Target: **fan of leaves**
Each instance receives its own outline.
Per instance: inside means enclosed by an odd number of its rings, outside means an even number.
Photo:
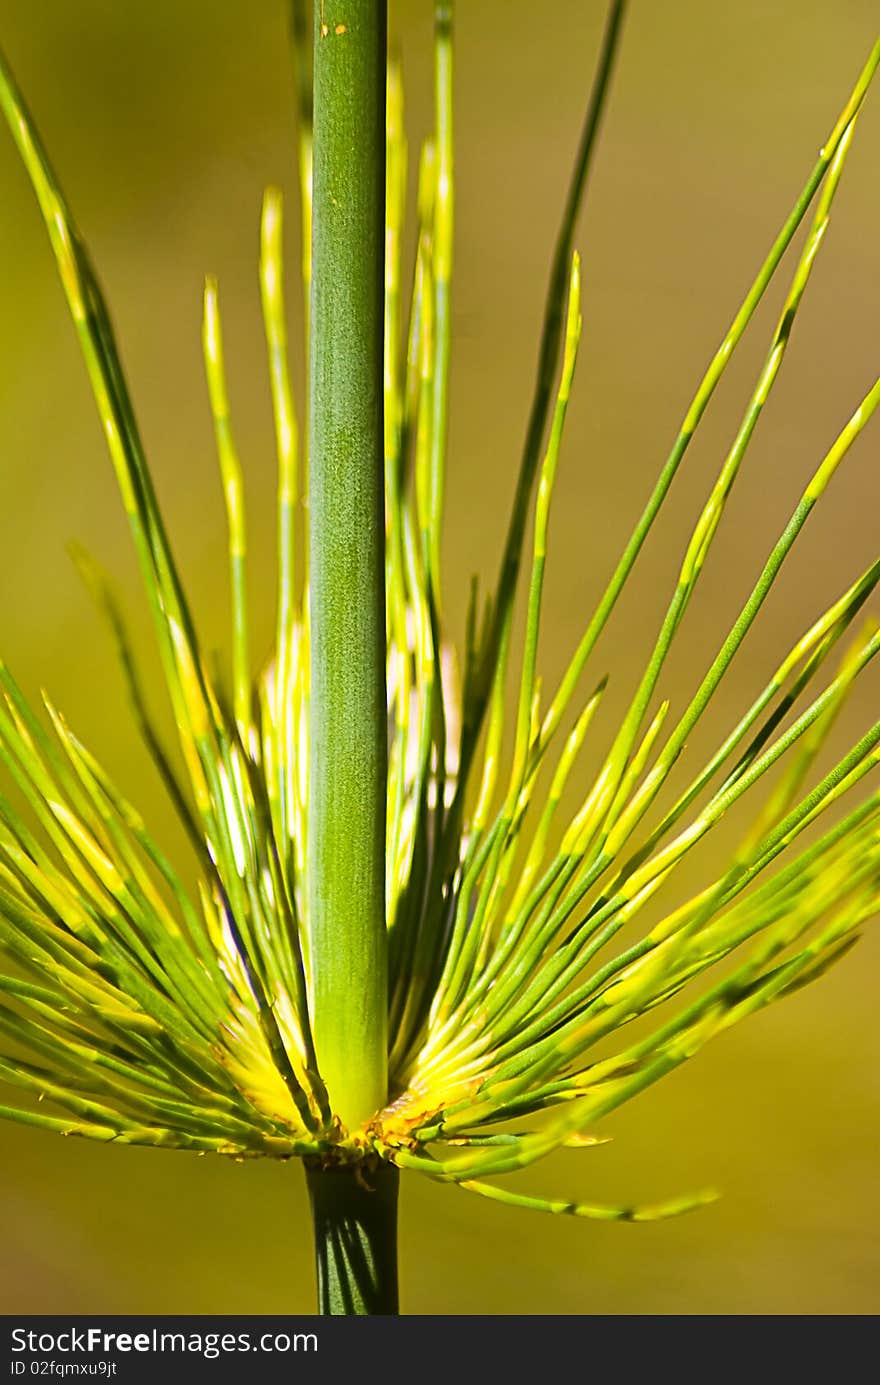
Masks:
[[[192,898],[141,820],[51,703],[37,716],[6,668],[1,668],[0,757],[17,792],[0,800],[1,1080],[21,1096],[0,1115],[70,1135],[232,1154],[358,1160],[378,1157],[509,1203],[580,1215],[637,1219],[682,1211],[700,1198],[639,1210],[542,1201],[481,1180],[523,1167],[561,1145],[598,1143],[583,1131],[695,1053],[711,1036],[817,976],[847,950],[878,905],[880,794],[876,790],[808,833],[880,760],[879,721],[818,781],[812,768],[846,692],[880,647],[876,627],[863,627],[824,680],[822,673],[880,578],[878,561],[818,616],[671,806],[654,807],[808,518],[880,401],[880,381],[865,396],[819,463],[689,704],[675,712],[657,696],[661,675],[785,351],[826,230],[858,115],[880,56],[878,43],[796,203],[702,380],[654,489],[557,689],[547,697],[536,669],[549,513],[581,329],[579,264],[571,246],[619,31],[621,5],[613,5],[551,272],[536,389],[498,584],[482,611],[474,591],[463,657],[457,661],[442,633],[439,561],[446,447],[453,215],[450,7],[437,7],[435,133],[419,158],[418,244],[406,326],[402,322],[402,238],[407,166],[400,74],[392,64],[388,84],[386,323],[387,664],[389,747],[387,854],[391,1101],[363,1130],[344,1130],[334,1115],[315,1059],[310,1008],[309,927],[304,894],[309,708],[308,558],[303,521],[304,467],[288,370],[280,193],[270,188],[263,205],[260,277],[278,450],[278,631],[272,660],[254,682],[248,641],[244,491],[229,416],[216,283],[205,286],[204,353],[228,517],[232,613],[231,698],[206,665],[164,527],[104,301],[81,239],[8,67],[0,64],[0,102],[39,201],[91,381],[138,554],[186,771],[181,779],[147,709],[121,616],[102,574],[86,557],[80,563],[114,630],[136,721],[192,842],[199,868],[199,898]],[[556,818],[606,686],[604,679],[579,703],[581,679],[730,357],[813,202],[816,206],[763,367],[681,562],[679,578],[635,692],[580,807],[560,830]],[[696,895],[639,929],[643,907],[741,797],[757,788],[753,824],[725,870]],[[310,99],[307,64],[297,52],[304,225],[310,217]],[[514,639],[514,599],[532,515],[531,565],[524,638]],[[520,648],[512,759],[505,755],[506,682],[515,648]]]

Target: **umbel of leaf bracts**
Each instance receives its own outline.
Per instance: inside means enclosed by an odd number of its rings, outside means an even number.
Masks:
[[[448,357],[452,174],[450,32],[438,27],[438,133],[421,155],[418,247],[406,329],[402,330],[402,227],[406,158],[399,71],[389,70],[386,304],[387,899],[391,1092],[388,1105],[357,1130],[342,1127],[318,1067],[313,1037],[309,920],[303,885],[307,825],[309,717],[308,563],[302,552],[301,455],[287,364],[280,193],[264,199],[260,274],[280,464],[278,634],[269,667],[252,683],[247,633],[243,479],[229,418],[216,283],[205,288],[205,357],[229,521],[233,627],[232,698],[207,668],[165,531],[102,296],[80,236],[8,68],[0,65],[0,101],[39,201],[84,355],[144,576],[182,753],[183,776],[160,741],[140,687],[120,613],[98,568],[82,563],[118,641],[136,720],[187,830],[199,865],[198,895],[191,895],[136,813],[50,703],[37,715],[6,668],[0,669],[0,756],[28,810],[0,801],[0,952],[11,966],[0,978],[0,1080],[19,1095],[0,1115],[65,1134],[231,1155],[399,1165],[509,1203],[597,1217],[646,1217],[683,1211],[701,1196],[639,1211],[537,1200],[482,1179],[521,1168],[562,1145],[595,1145],[598,1121],[698,1051],[713,1035],[813,978],[845,952],[878,905],[880,793],[864,794],[803,838],[880,760],[879,721],[820,779],[812,767],[851,683],[880,648],[876,628],[861,632],[826,678],[821,675],[880,578],[876,562],[817,615],[675,802],[660,809],[659,796],[814,507],[880,401],[875,383],[818,464],[734,623],[685,708],[657,699],[664,662],[695,588],[755,427],[783,362],[796,313],[817,259],[860,109],[880,55],[878,45],[696,393],[655,487],[557,690],[547,698],[536,668],[550,505],[580,337],[580,270],[571,242],[598,115],[590,106],[557,251],[532,416],[498,589],[482,612],[474,595],[464,650],[456,657],[442,632],[439,565]],[[604,678],[579,693],[592,654],[720,377],[812,203],[813,219],[761,372],[688,547],[658,636],[591,783],[579,778],[579,751],[607,694]],[[670,910],[650,910],[656,891],[745,793],[755,804],[752,826],[725,870]],[[530,570],[526,622],[520,645],[512,628],[519,566]],[[508,755],[504,732],[506,678],[515,662],[520,673]],[[532,514],[531,562],[523,563],[527,515]],[[603,56],[598,91],[603,93],[613,42]],[[781,775],[764,794],[765,775],[781,761]]]

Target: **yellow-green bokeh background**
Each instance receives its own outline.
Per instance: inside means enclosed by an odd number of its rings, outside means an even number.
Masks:
[[[403,1306],[410,1313],[868,1313],[878,1309],[880,1205],[876,1165],[880,1119],[880,942],[875,933],[823,982],[727,1036],[607,1125],[615,1143],[598,1151],[563,1154],[523,1176],[521,1187],[595,1199],[652,1199],[716,1183],[725,1197],[709,1211],[659,1227],[603,1226],[513,1212],[416,1179],[404,1179],[402,1209]],[[200,285],[206,270],[219,274],[232,398],[250,488],[255,641],[264,651],[271,627],[273,455],[256,275],[259,202],[264,184],[279,180],[294,197],[294,165],[283,0],[153,0],[147,5],[96,0],[5,0],[1,37],[39,122],[108,290],[160,494],[208,646],[224,639],[226,603],[222,516],[199,348]],[[558,674],[650,484],[702,369],[798,190],[874,39],[874,0],[740,0],[734,5],[634,0],[586,217],[577,238],[585,260],[585,338],[553,519],[543,668]],[[466,0],[458,6],[458,228],[446,565],[449,620],[460,623],[470,571],[493,572],[527,404],[548,255],[601,23],[600,0]],[[119,579],[146,664],[151,640],[120,504],[42,227],[5,131],[0,137],[0,649],[31,693],[44,684],[148,817],[179,847],[158,787],[134,739],[108,640],[64,552],[71,537],[94,549]],[[0,1128],[0,1308],[3,1312],[262,1312],[312,1309],[305,1192],[298,1167],[99,1147],[7,1126]],[[805,479],[878,370],[880,91],[866,109],[830,233],[777,391],[769,405],[672,662],[666,688],[679,706],[716,645]],[[878,552],[877,424],[836,480],[718,697],[712,727],[718,736],[799,631]],[[712,407],[595,669],[613,673],[609,703],[622,704],[670,590],[686,529],[729,440],[781,298],[774,291]],[[391,21],[404,58],[414,137],[430,119],[429,0],[397,0]],[[851,741],[876,714],[877,681],[857,690],[835,742]],[[706,872],[734,838],[728,831],[701,858]]]

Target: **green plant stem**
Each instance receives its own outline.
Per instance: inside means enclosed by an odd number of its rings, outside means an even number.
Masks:
[[[307,865],[309,956],[317,1057],[333,1109],[347,1129],[359,1128],[385,1103],[387,1096],[387,938],[385,920],[385,862],[386,734],[383,453],[383,346],[386,10],[385,0],[315,0],[314,133],[310,381],[310,609],[311,631],[309,798]]]
[[[319,1312],[326,1315],[394,1315],[398,1314],[397,1221],[399,1172],[393,1165],[383,1164],[374,1169],[365,1170],[341,1166],[322,1168],[315,1165],[306,1168],[315,1234]]]

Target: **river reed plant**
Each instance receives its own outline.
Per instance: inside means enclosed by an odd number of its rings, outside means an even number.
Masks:
[[[399,66],[388,58],[384,0],[294,0],[292,11],[304,241],[303,274],[308,369],[306,426],[296,415],[288,361],[281,193],[270,187],[263,201],[259,274],[277,442],[277,630],[273,651],[256,676],[249,636],[244,482],[230,418],[217,283],[204,286],[204,357],[228,522],[232,660],[226,677],[206,661],[164,524],[107,308],[87,251],[8,65],[0,65],[0,104],[39,203],[86,365],[139,561],[180,744],[179,756],[160,741],[112,589],[92,558],[79,563],[115,634],[136,723],[192,844],[199,890],[191,894],[141,818],[49,700],[34,709],[6,667],[0,668],[0,757],[16,795],[0,799],[0,1073],[4,1117],[64,1135],[230,1156],[303,1160],[311,1198],[322,1313],[397,1312],[396,1221],[399,1171],[419,1173],[476,1197],[572,1217],[641,1221],[688,1211],[708,1194],[646,1208],[548,1200],[518,1190],[508,1176],[562,1147],[600,1143],[602,1119],[696,1054],[710,1038],[817,977],[849,950],[879,902],[880,791],[866,780],[880,760],[879,720],[824,774],[814,766],[852,683],[880,650],[880,632],[859,616],[880,579],[880,559],[827,600],[723,739],[674,796],[669,779],[812,513],[880,403],[880,380],[862,397],[813,471],[742,607],[686,705],[662,698],[662,674],[781,364],[821,250],[860,112],[880,56],[878,42],[696,391],[654,487],[558,686],[543,686],[537,663],[550,511],[581,332],[581,276],[573,241],[622,29],[623,0],[612,2],[552,262],[534,394],[498,578],[488,597],[473,589],[464,648],[453,651],[444,620],[440,561],[448,416],[454,209],[452,3],[435,4],[435,128],[419,155],[417,250],[408,294],[404,218],[409,167]],[[695,522],[663,620],[594,777],[585,782],[578,758],[607,690],[592,657],[722,375],[803,223],[785,302],[737,430]],[[723,818],[748,795],[752,824],[723,868],[701,889],[651,911],[651,900]],[[525,582],[524,627],[514,600]]]

